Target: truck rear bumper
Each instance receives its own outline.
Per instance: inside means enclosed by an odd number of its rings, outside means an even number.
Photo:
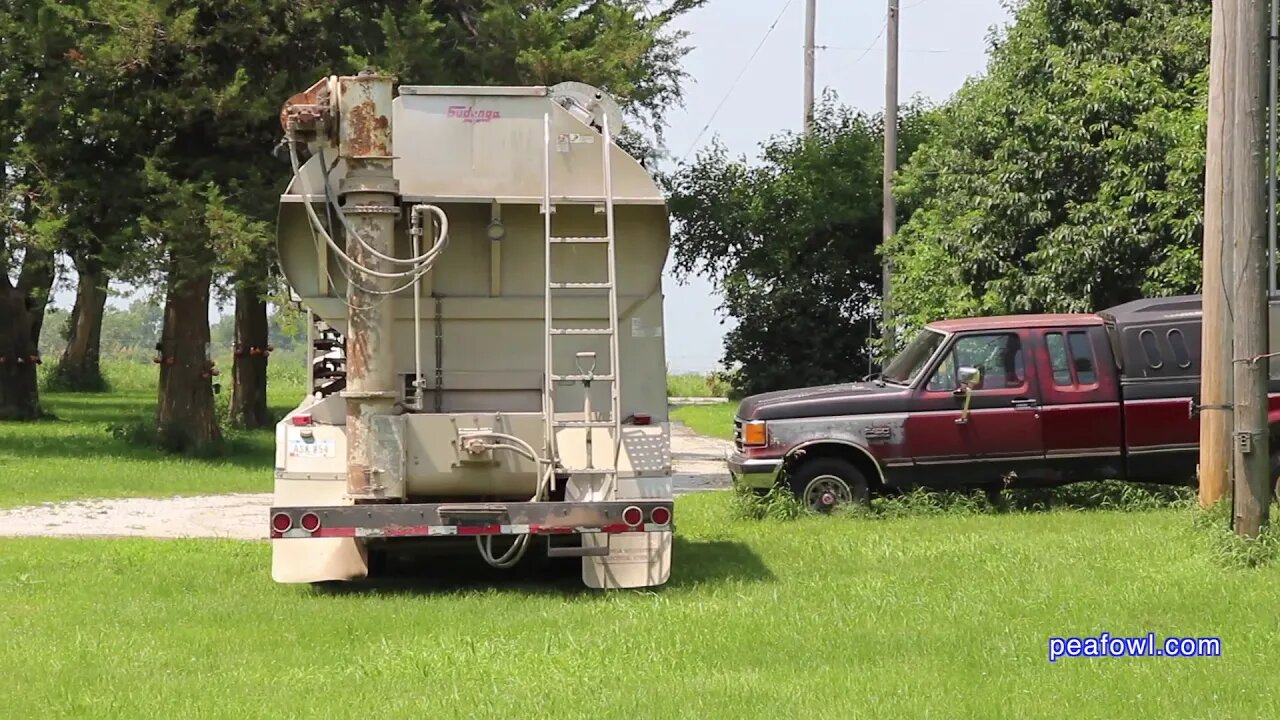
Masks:
[[[269,536],[273,539],[424,537],[433,536],[538,535],[601,533],[607,534],[674,532],[673,501],[616,501],[609,502],[427,503],[401,504],[366,504],[346,506],[302,507],[280,506],[271,508],[269,514]],[[633,507],[639,510],[639,522],[633,525],[627,511]]]
[[[782,459],[749,459],[735,451],[728,457],[728,466],[735,485],[756,489],[771,489],[776,485],[783,463]]]

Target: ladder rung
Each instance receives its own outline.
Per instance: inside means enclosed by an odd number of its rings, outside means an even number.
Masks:
[[[562,237],[550,237],[551,243],[574,244],[602,244],[610,242],[611,236],[564,236]]]
[[[567,375],[551,375],[552,381],[580,381],[589,380],[607,382],[613,381],[614,376],[610,374],[584,375],[583,374],[571,374]]]
[[[553,289],[608,289],[612,288],[612,283],[606,282],[553,282],[548,286]]]
[[[573,428],[585,427],[596,428],[610,428],[614,427],[615,423],[611,421],[553,421],[554,427]]]
[[[608,328],[552,328],[550,331],[552,335],[570,335],[605,336],[612,335],[613,331]]]
[[[611,475],[616,473],[617,471],[613,469],[601,468],[565,468],[557,468],[557,472],[573,475]]]

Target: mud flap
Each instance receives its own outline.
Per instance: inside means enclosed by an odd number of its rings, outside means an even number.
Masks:
[[[609,534],[583,534],[583,547],[609,547],[608,556],[588,557],[583,558],[583,583],[589,587],[600,589],[616,589],[664,585],[669,579],[671,564],[672,533],[668,532]]]
[[[595,589],[617,589],[663,585],[670,577],[673,537],[671,532],[616,534],[591,533],[582,535],[583,548],[608,547],[608,555],[584,557],[582,561],[582,578],[585,585]],[[617,500],[649,500],[668,499],[672,497],[672,482],[670,476],[657,477],[622,477],[618,479]],[[599,476],[571,477],[566,488],[566,500],[606,501],[604,486],[608,481]]]
[[[364,541],[352,538],[322,538],[290,539],[272,539],[272,579],[278,583],[305,583],[358,580],[368,576],[368,559]],[[342,505],[350,503],[345,498],[345,478],[330,480],[299,480],[278,478],[275,483],[275,505],[308,506]]]

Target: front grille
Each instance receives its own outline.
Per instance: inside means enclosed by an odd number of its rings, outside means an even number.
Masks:
[[[740,451],[744,448],[743,439],[743,421],[738,418],[734,418],[734,427],[733,440],[735,448]]]

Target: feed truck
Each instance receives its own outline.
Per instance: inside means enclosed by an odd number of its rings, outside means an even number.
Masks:
[[[282,583],[317,583],[363,579],[379,559],[411,542],[463,547],[499,569],[513,567],[528,551],[581,560],[583,582],[592,589],[659,586],[669,579],[674,526],[661,279],[670,241],[666,200],[647,170],[612,140],[623,118],[610,96],[580,82],[544,87],[407,86],[368,71],[352,76],[325,78],[285,102],[280,117],[293,174],[280,199],[277,238],[280,268],[294,296],[321,329],[313,335],[313,392],[277,425],[274,495],[269,514],[273,579]]]

